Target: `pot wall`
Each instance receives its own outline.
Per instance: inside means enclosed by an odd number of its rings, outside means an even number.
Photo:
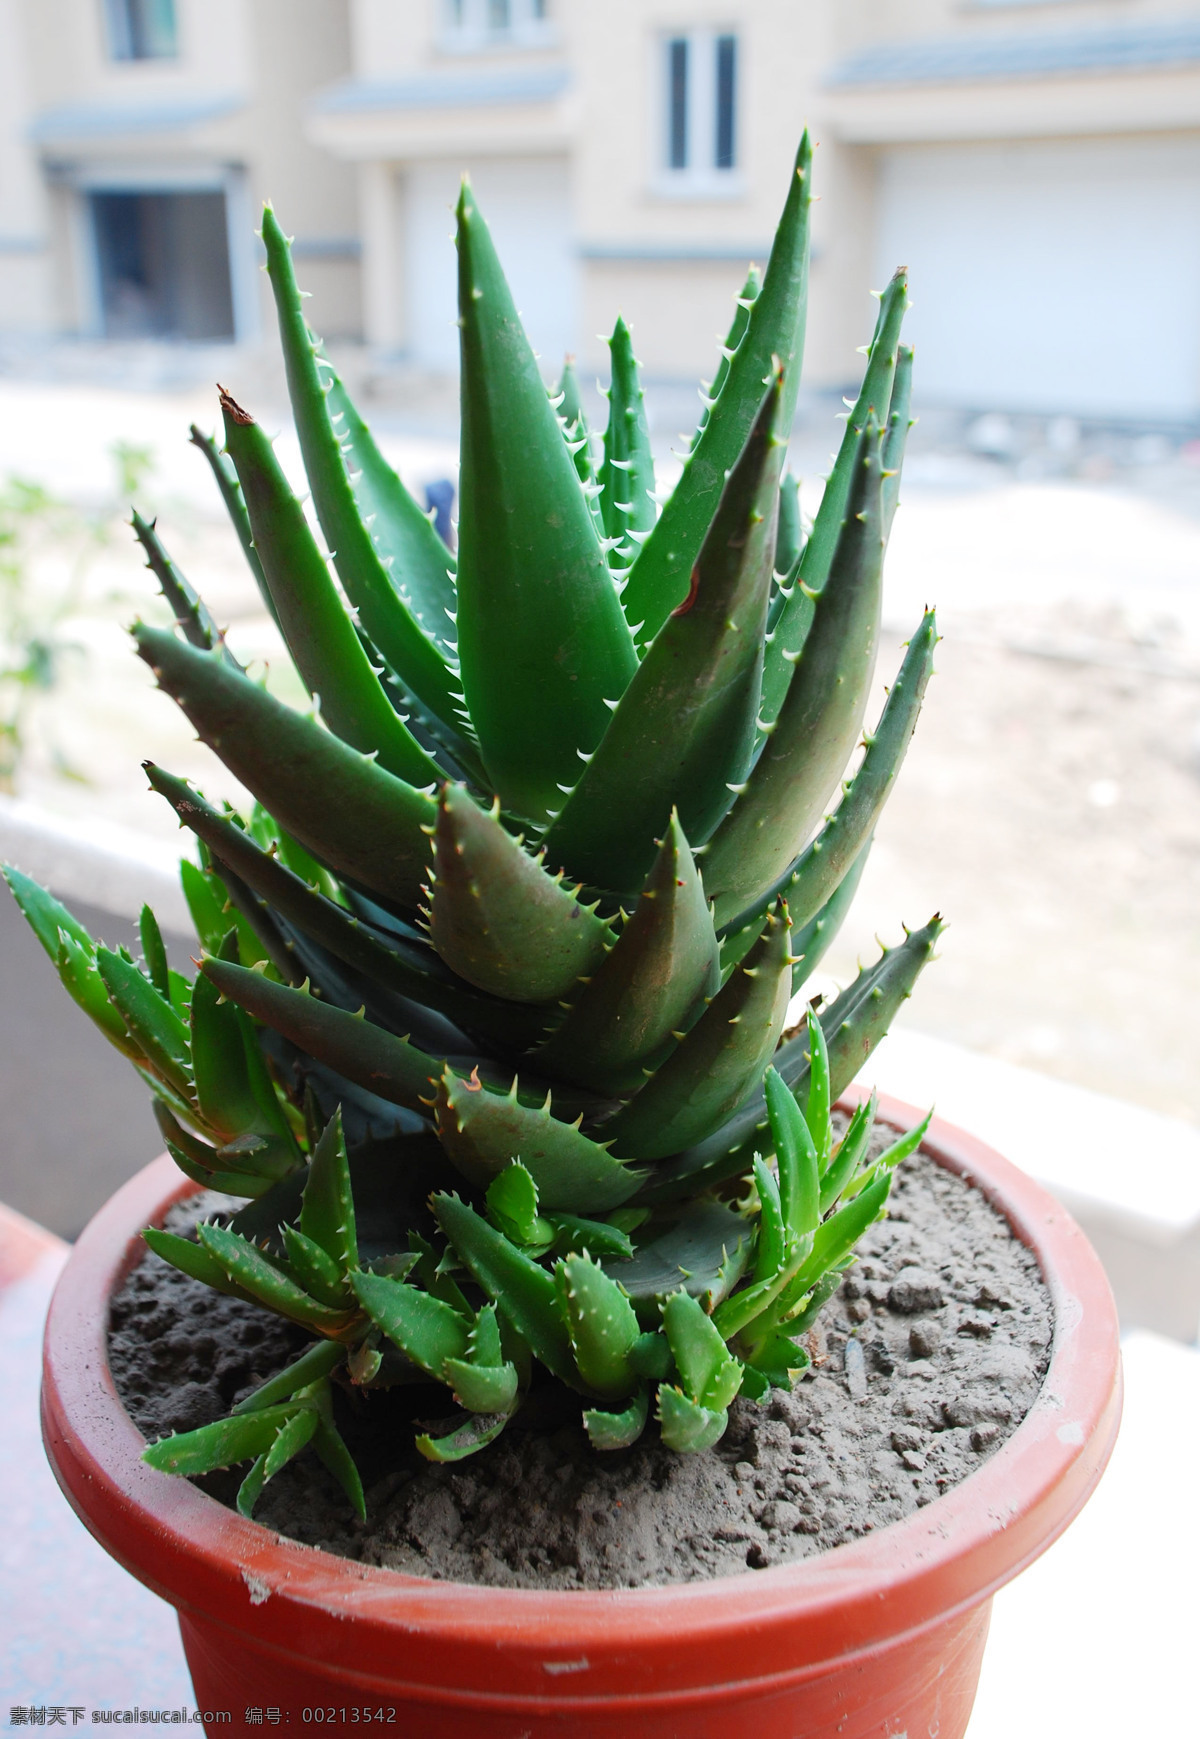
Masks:
[[[714,1683],[672,1695],[613,1695],[600,1700],[549,1693],[539,1702],[526,1696],[515,1710],[501,1692],[456,1696],[450,1687],[410,1686],[397,1672],[402,1660],[377,1662],[377,1671],[335,1673],[282,1653],[266,1656],[258,1645],[219,1626],[180,1614],[181,1631],[199,1708],[242,1710],[250,1685],[254,1704],[291,1710],[293,1726],[304,1721],[305,1708],[396,1707],[405,1739],[569,1739],[735,1739],[744,1734],[759,1739],[873,1739],[885,1735],[958,1739],[966,1732],[980,1671],[992,1605],[990,1599],[924,1633],[812,1675],[781,1675],[773,1682],[757,1682],[740,1677],[752,1664],[752,1647],[743,1638],[736,1651],[714,1652],[711,1664]]]
[[[164,1157],[116,1195],[82,1236],[59,1284],[47,1326],[43,1419],[48,1454],[62,1488],[93,1533],[134,1574],[178,1608],[199,1706],[233,1710],[235,1732],[245,1706],[280,1706],[301,1726],[304,1708],[394,1707],[405,1736],[610,1739],[704,1739],[754,1733],[756,1739],[919,1739],[962,1739],[974,1695],[992,1593],[1049,1545],[1086,1501],[1112,1449],[1121,1405],[1116,1313],[1099,1261],[1065,1211],[1035,1184],[973,1138],[935,1121],[924,1151],[981,1187],[1038,1257],[1056,1309],[1050,1368],[1036,1403],[1011,1438],[967,1480],[905,1521],[813,1559],[704,1583],[626,1591],[552,1594],[441,1583],[359,1565],[289,1542],[139,1461],[142,1440],[115,1395],[105,1353],[106,1301],[142,1252],[139,1229],[193,1189]],[[884,1100],[880,1116],[908,1127],[920,1114]]]

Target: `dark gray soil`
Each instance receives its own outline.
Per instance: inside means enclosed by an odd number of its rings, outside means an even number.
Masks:
[[[1048,1362],[1052,1323],[1049,1297],[1034,1258],[981,1195],[919,1155],[897,1176],[889,1219],[872,1228],[859,1246],[860,1256],[813,1334],[814,1369],[791,1394],[775,1390],[762,1404],[735,1401],[726,1438],[704,1455],[667,1452],[651,1431],[631,1450],[602,1456],[592,1451],[571,1411],[506,1435],[469,1461],[452,1467],[427,1464],[411,1448],[414,1421],[447,1412],[444,1390],[372,1396],[369,1431],[361,1396],[347,1397],[339,1420],[365,1479],[369,1521],[360,1525],[312,1452],[306,1452],[267,1487],[255,1518],[282,1535],[364,1562],[435,1578],[523,1587],[608,1588],[694,1580],[773,1565],[835,1547],[912,1513],[970,1474],[1010,1435],[1033,1402]],[[148,1438],[206,1423],[295,1355],[306,1339],[254,1306],[214,1294],[148,1254],[113,1303],[109,1354],[117,1389],[135,1422]],[[199,1482],[228,1504],[237,1490],[237,1473]]]

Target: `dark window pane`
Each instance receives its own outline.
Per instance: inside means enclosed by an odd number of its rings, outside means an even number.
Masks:
[[[105,10],[111,56],[118,60],[141,60],[176,57],[178,51],[177,26],[174,0],[105,0]]]
[[[111,338],[160,338],[196,341],[232,340],[234,331],[224,193],[217,192],[154,193],[113,191],[90,195],[104,331]]]
[[[488,0],[488,19],[490,29],[498,31],[506,31],[510,26],[510,5],[509,0]]]
[[[667,45],[668,59],[668,164],[671,169],[685,169],[688,165],[688,40],[683,38],[670,40]]]
[[[735,163],[735,130],[736,38],[730,35],[718,37],[716,44],[716,97],[714,165],[719,170],[733,169]]]

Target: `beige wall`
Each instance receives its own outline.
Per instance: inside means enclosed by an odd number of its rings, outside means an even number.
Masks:
[[[356,245],[361,233],[357,181],[354,171],[305,137],[304,116],[314,91],[350,69],[350,32],[346,7],[335,0],[244,0],[249,13],[253,112],[247,117],[245,150],[255,205],[270,197],[288,234],[296,236],[297,274],[312,296],[308,311],[311,324],[326,337],[362,336],[361,269]],[[270,294],[264,277],[261,288],[265,308]]]
[[[838,89],[823,82],[828,69],[859,48],[898,39],[1065,30],[1196,13],[1181,0],[1061,0],[1055,4],[982,5],[972,0],[604,0],[550,0],[550,24],[539,43],[464,54],[446,35],[442,0],[179,0],[182,52],[178,63],[111,64],[103,47],[100,0],[0,0],[0,326],[79,325],[87,313],[77,196],[71,170],[107,157],[140,165],[241,164],[246,231],[259,199],[270,196],[292,234],[314,325],[330,338],[363,332],[382,352],[402,349],[409,329],[405,188],[417,163],[553,158],[570,166],[572,242],[578,246],[579,351],[586,367],[604,367],[601,340],[619,309],[630,321],[648,375],[707,377],[748,258],[763,258],[784,195],[797,138],[806,121],[817,140],[812,278],[805,382],[828,388],[853,380],[873,320],[880,164],[900,145],[1010,138],[1079,138],[1200,126],[1200,69],[1188,67],[1022,83]],[[670,186],[661,170],[663,36],[706,26],[739,33],[739,169],[719,193]],[[310,114],[314,96],[348,76],[367,82],[558,65],[571,71],[566,92],[522,104],[398,106]],[[66,168],[52,187],[24,139],[28,116],[69,105],[160,104],[205,97],[244,97],[238,112],[161,134],[68,141],[42,153]],[[246,243],[246,284],[261,321],[267,318],[267,289]],[[5,238],[45,241],[44,251],[5,246]]]
[[[269,289],[257,270],[257,209],[264,197],[274,198],[287,229],[297,237],[298,264],[312,296],[311,317],[330,337],[361,334],[358,192],[353,171],[306,138],[302,117],[315,90],[350,69],[348,0],[176,0],[180,53],[173,61],[113,62],[104,37],[101,0],[0,0],[0,100],[0,181],[0,329],[15,330],[32,295],[42,327],[79,333],[96,316],[90,300],[84,188],[100,176],[108,186],[148,184],[158,175],[168,188],[198,174],[233,197],[235,301],[245,336],[269,317]],[[50,244],[38,262],[4,250],[4,237],[26,222],[22,203],[36,213],[36,230]],[[154,110],[172,116],[178,124],[116,131],[91,124],[91,114]],[[52,135],[32,150],[25,135],[30,119],[58,116]],[[224,104],[229,111],[179,124],[191,107]]]
[[[52,259],[47,201],[33,154],[24,137],[32,111],[31,71],[25,22],[19,0],[0,0],[0,309],[5,327],[12,332],[35,333],[52,329]]]

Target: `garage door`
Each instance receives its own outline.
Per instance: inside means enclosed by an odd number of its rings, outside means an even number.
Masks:
[[[576,346],[576,264],[567,165],[562,159],[487,160],[470,169],[475,196],[492,232],[521,317],[547,376],[558,374],[564,353]],[[432,370],[458,371],[456,253],[452,237],[462,163],[436,161],[409,165],[404,178],[408,348],[415,361]]]
[[[910,267],[920,396],[929,402],[960,406],[1152,419],[1192,418],[1200,411],[1200,142],[903,148],[885,153],[880,169],[878,280],[899,262]]]

